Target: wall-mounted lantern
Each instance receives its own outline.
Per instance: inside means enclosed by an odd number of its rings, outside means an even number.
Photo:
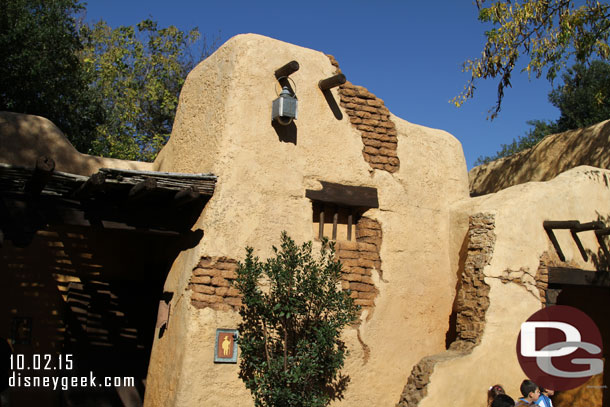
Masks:
[[[272,121],[277,120],[278,123],[285,126],[290,125],[294,119],[297,119],[297,114],[298,102],[295,94],[291,92],[288,86],[284,86],[278,98],[273,101],[272,106]]]

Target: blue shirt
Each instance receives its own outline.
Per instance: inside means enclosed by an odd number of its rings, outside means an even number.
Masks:
[[[553,407],[552,403],[549,397],[543,394],[541,394],[536,402],[537,405],[544,407]]]

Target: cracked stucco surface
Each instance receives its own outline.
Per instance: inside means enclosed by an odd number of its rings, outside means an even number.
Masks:
[[[485,315],[489,306],[489,287],[484,281],[484,269],[488,266],[493,254],[496,238],[494,231],[495,227],[495,218],[493,214],[487,213],[478,213],[469,217],[464,266],[462,271],[456,300],[457,312],[456,329],[457,337],[448,350],[434,355],[425,357],[413,368],[396,407],[417,407],[422,399],[427,396],[431,376],[437,364],[459,358],[470,353],[476,345],[480,343],[485,325]]]
[[[535,280],[544,254],[555,252],[542,226],[543,220],[578,220],[582,223],[606,218],[610,212],[610,171],[583,166],[568,171],[547,182],[535,182],[514,186],[496,193],[469,200],[455,206],[456,214],[463,213],[489,212],[495,215],[496,242],[493,257],[484,271],[485,281],[489,286],[489,307],[485,316],[485,328],[480,344],[468,355],[436,364],[428,386],[428,396],[420,402],[419,407],[432,407],[444,405],[484,405],[486,400],[485,387],[497,383],[502,383],[509,394],[519,394],[519,385],[524,376],[516,356],[516,343],[521,323],[542,307],[539,288]],[[568,230],[558,231],[556,235],[569,264],[585,270],[595,270],[593,262],[584,262]],[[592,231],[578,234],[584,247],[594,253],[599,252],[599,246]],[[455,392],[455,372],[468,372],[460,377],[460,392]]]
[[[391,115],[398,137],[397,151],[401,164],[395,173],[373,169],[362,158],[362,135],[351,124],[345,110],[341,121],[337,119],[317,85],[320,80],[333,75],[335,68],[323,53],[257,35],[248,34],[234,37],[190,73],[182,91],[172,137],[155,162],[155,168],[164,171],[211,172],[218,176],[216,191],[195,227],[205,230],[200,246],[180,255],[169,274],[165,290],[178,293],[172,303],[169,329],[162,338],[155,341],[148,377],[146,406],[252,406],[250,395],[238,378],[236,365],[214,365],[212,361],[215,329],[235,327],[237,320],[236,312],[192,308],[186,289],[193,267],[204,256],[243,259],[246,246],[252,246],[260,258],[272,256],[271,246],[278,243],[283,229],[298,242],[313,240],[317,232],[313,227],[311,202],[305,196],[305,189],[321,189],[320,180],[348,185],[374,187],[378,190],[379,207],[363,214],[381,224],[383,236],[379,254],[383,267],[383,280],[376,269],[371,275],[378,294],[374,300],[374,313],[363,310],[361,325],[343,332],[350,354],[344,370],[352,379],[341,406],[392,405],[397,400],[413,365],[425,355],[443,350],[454,294],[460,245],[447,237],[451,232],[450,205],[468,197],[466,166],[460,143],[448,133],[412,124]],[[270,122],[271,102],[277,97],[274,70],[293,60],[299,61],[300,69],[289,77],[295,82],[299,104],[299,116],[296,122],[296,143],[281,141]],[[337,90],[332,89],[332,94],[339,105]]]

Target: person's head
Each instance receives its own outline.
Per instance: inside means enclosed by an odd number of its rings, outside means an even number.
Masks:
[[[550,389],[545,389],[547,388],[540,387],[540,393],[545,394],[545,395],[550,397],[554,395],[554,390]]]
[[[488,389],[488,398],[489,404],[494,400],[497,395],[501,394],[505,394],[505,390],[504,389],[501,385],[497,384],[492,386]]]
[[[523,397],[529,401],[536,401],[540,395],[540,391],[537,385],[533,382],[529,380],[524,380],[521,385],[520,388],[521,394],[522,392]]]
[[[494,399],[491,404],[491,407],[514,407],[515,403],[513,399],[509,396],[505,394],[498,394]]]

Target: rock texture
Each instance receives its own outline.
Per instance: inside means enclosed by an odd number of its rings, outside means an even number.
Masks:
[[[495,225],[495,219],[492,214],[480,213],[470,217],[468,236],[468,251],[464,270],[461,277],[461,284],[457,296],[457,341],[465,341],[475,344],[479,343],[485,324],[485,314],[489,306],[489,285],[485,283],[483,270],[489,263],[492,257],[496,238],[494,231]]]
[[[467,252],[465,264],[461,277],[460,287],[457,296],[457,340],[451,344],[450,349],[439,354],[425,357],[413,368],[402,393],[397,407],[416,407],[427,395],[431,376],[437,363],[461,357],[470,352],[474,346],[480,343],[485,325],[485,315],[489,306],[489,285],[485,283],[483,269],[488,266],[492,258],[496,240],[495,230],[495,218],[493,214],[485,213],[478,213],[470,217],[469,222]]]
[[[607,152],[610,145],[610,121],[605,121],[583,129],[569,131],[545,137],[540,143],[529,149],[508,157],[497,160],[471,169],[469,173],[469,181],[471,196],[477,196],[496,192],[510,186],[533,181],[546,181],[569,169],[582,165],[587,165],[600,168],[610,169],[610,156]]]

